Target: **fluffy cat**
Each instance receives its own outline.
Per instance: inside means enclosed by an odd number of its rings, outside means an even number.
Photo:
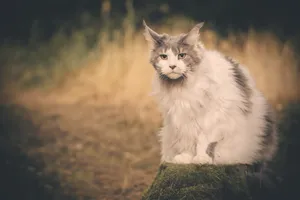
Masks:
[[[161,140],[161,161],[174,163],[221,164],[249,164],[270,161],[273,157],[277,150],[277,133],[274,112],[261,92],[257,89],[254,81],[245,67],[219,52],[205,49],[204,45],[199,40],[202,23],[197,24],[188,33],[175,36],[171,36],[167,34],[158,34],[144,23],[145,30],[144,35],[150,46],[150,62],[156,71],[153,83],[153,92],[161,109],[164,123],[159,135]]]

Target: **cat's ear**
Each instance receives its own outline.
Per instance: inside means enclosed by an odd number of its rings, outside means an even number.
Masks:
[[[197,44],[198,40],[199,42],[200,33],[200,29],[203,27],[204,23],[205,22],[202,22],[197,24],[182,38],[182,42],[189,45],[193,45]]]
[[[162,44],[163,40],[162,42],[162,35],[161,35],[157,33],[149,27],[147,25],[145,21],[146,20],[143,20],[143,24],[145,29],[144,35],[146,40],[148,41],[149,45],[158,45]]]

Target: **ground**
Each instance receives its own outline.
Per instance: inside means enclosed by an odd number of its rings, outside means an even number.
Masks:
[[[32,98],[31,102],[27,105],[7,104],[1,106],[1,136],[0,140],[1,148],[1,160],[5,163],[1,172],[1,187],[6,199],[28,199],[32,200],[39,199],[99,199],[103,200],[124,199],[140,199],[143,192],[152,182],[159,166],[159,146],[156,133],[159,125],[150,121],[142,121],[139,117],[134,115],[130,106],[124,106],[90,105],[78,103],[71,104],[39,103]]]
[[[151,114],[148,116],[131,103],[110,104],[106,102],[80,101],[68,102],[59,101],[46,95],[31,93],[22,96],[16,101],[9,101],[1,104],[0,109],[1,120],[0,125],[0,158],[3,162],[0,172],[1,198],[6,199],[12,199],[37,200],[41,199],[50,200],[91,200],[140,199],[147,188],[162,188],[152,183],[154,179],[159,180],[161,170],[159,150],[160,149],[157,134],[161,121],[160,115],[151,106],[143,109]],[[299,134],[300,104],[296,104],[291,106],[283,113],[287,114],[280,126],[281,137],[279,156],[274,169],[282,176],[286,177],[280,185],[285,194],[295,194],[298,190],[295,183],[299,181],[299,163],[294,159],[299,149]],[[187,173],[180,172],[186,168],[181,168],[175,174],[175,178],[185,186],[189,183],[196,184],[199,180],[184,182],[186,177],[194,177],[195,173],[191,176]],[[171,185],[179,183],[177,181],[171,181]],[[163,184],[170,179],[162,179]],[[202,176],[201,171],[195,177]],[[218,180],[222,176],[216,176]],[[177,178],[181,176],[185,178]]]

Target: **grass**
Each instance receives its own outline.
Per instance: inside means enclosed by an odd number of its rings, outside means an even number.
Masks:
[[[21,113],[29,116],[33,127],[38,127],[36,131],[31,131],[23,124],[16,124],[19,128],[6,134],[11,138],[9,144],[18,144],[24,154],[33,159],[40,160],[45,164],[40,169],[48,176],[55,174],[64,190],[80,199],[138,199],[147,186],[152,182],[159,164],[159,146],[156,135],[161,122],[161,117],[153,100],[149,95],[151,90],[151,79],[154,71],[148,62],[148,51],[141,30],[137,30],[127,21],[121,28],[113,31],[113,40],[109,39],[110,33],[103,31],[97,35],[93,29],[75,30],[69,38],[61,32],[56,34],[49,42],[35,45],[31,48],[18,46],[4,46],[1,50],[6,59],[6,66],[1,74],[3,79],[3,93],[7,98],[1,103],[13,103],[26,109]],[[280,110],[283,106],[292,101],[299,100],[300,95],[299,84],[299,64],[296,56],[288,42],[283,43],[270,33],[259,33],[252,30],[246,35],[231,35],[227,38],[221,38],[213,30],[205,29],[202,33],[202,38],[207,48],[219,50],[234,57],[247,66],[257,82],[258,86],[276,108]],[[193,21],[180,18],[166,20],[166,25],[154,26],[147,22],[156,30],[175,34],[187,30],[192,27]],[[89,36],[92,32],[96,36],[90,46]],[[171,24],[176,20],[176,27]],[[36,140],[36,145],[31,144]]]

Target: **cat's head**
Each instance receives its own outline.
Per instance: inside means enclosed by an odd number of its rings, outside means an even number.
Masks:
[[[176,82],[184,80],[194,71],[201,61],[201,56],[203,48],[199,41],[199,33],[200,29],[204,24],[203,22],[196,25],[187,33],[174,36],[171,36],[167,34],[161,34],[157,33],[153,30],[143,21],[145,29],[144,35],[149,45],[151,51],[150,56],[150,62],[153,66],[161,78],[166,81],[172,82]]]

